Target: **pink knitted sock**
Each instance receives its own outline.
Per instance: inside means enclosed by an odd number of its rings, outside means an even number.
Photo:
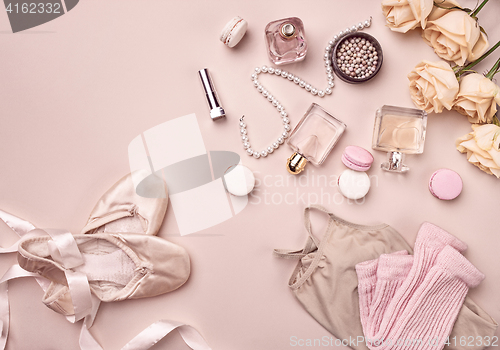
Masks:
[[[407,277],[413,264],[414,257],[405,251],[401,251],[393,254],[384,254],[380,256],[377,271],[377,280],[374,294],[369,313],[370,317],[370,321],[368,327],[368,334],[375,334],[378,332],[387,307],[402,284]]]
[[[358,293],[359,297],[360,317],[363,330],[367,329],[367,323],[369,319],[369,315],[370,307],[371,306],[377,280],[377,276],[376,275],[378,263],[378,259],[374,259],[360,263],[358,263],[355,267],[358,279]]]
[[[367,329],[367,320],[372,317],[371,314],[371,310],[373,302],[373,298],[376,296],[377,290],[376,286],[377,284],[377,277],[379,266],[379,261],[385,259],[381,257],[400,256],[405,255],[413,259],[413,257],[408,255],[408,251],[404,250],[388,254],[383,254],[380,258],[359,263],[355,267],[358,278],[358,290],[361,322],[364,330]]]
[[[413,264],[406,278],[397,290],[387,307],[378,332],[369,334],[375,339],[382,339],[386,338],[388,334],[392,332],[396,321],[400,319],[410,299],[417,289],[422,283],[427,274],[434,264],[439,253],[447,246],[449,246],[461,252],[467,248],[466,244],[444,230],[430,223],[423,223],[418,233],[414,250],[414,257]]]
[[[402,346],[392,347],[392,349],[425,350],[442,350],[445,342],[451,331],[469,288],[475,287],[486,277],[455,249],[447,245],[439,254],[435,262],[435,266],[431,268],[424,280],[409,301],[401,318],[397,320],[396,333],[391,335],[394,340],[400,339],[407,340],[406,344]],[[419,344],[412,343],[413,340],[422,340]]]

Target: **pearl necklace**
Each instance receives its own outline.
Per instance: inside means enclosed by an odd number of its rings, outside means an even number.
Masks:
[[[280,147],[288,137],[291,129],[290,122],[288,115],[285,109],[277,99],[258,81],[258,74],[265,73],[272,75],[280,76],[293,82],[312,94],[321,98],[332,93],[332,89],[335,85],[333,71],[330,59],[332,50],[337,42],[345,35],[370,27],[372,18],[346,29],[333,36],[333,39],[329,41],[325,49],[324,62],[326,69],[326,75],[328,83],[327,87],[320,91],[302,79],[295,75],[282,69],[264,66],[260,67],[256,67],[251,77],[253,84],[262,95],[265,98],[276,108],[282,119],[284,130],[273,144],[260,152],[256,151],[251,148],[246,124],[243,120],[245,116],[241,116],[239,126],[244,148],[249,156],[254,156],[255,158],[266,157]]]

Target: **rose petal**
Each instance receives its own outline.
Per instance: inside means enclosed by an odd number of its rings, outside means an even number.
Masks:
[[[480,74],[475,73],[469,74],[461,78],[459,92],[454,107],[458,112],[468,116],[470,121],[474,123],[490,123],[497,110],[495,98],[499,91],[499,87],[489,79]]]
[[[395,0],[383,0],[381,3],[383,12],[386,19],[386,24],[391,30],[404,33],[419,26],[425,27],[427,21],[427,17],[433,9],[433,0],[403,0],[399,1]]]
[[[490,158],[490,156],[488,152],[479,147],[475,139],[471,139],[473,140],[466,141],[461,143],[461,146],[473,152],[475,155],[480,156],[484,158]]]
[[[479,27],[476,21],[465,12],[460,10],[456,11],[450,11],[439,17],[428,21],[422,35],[424,39],[433,47],[437,55],[446,60],[453,61],[457,64],[462,66],[469,57],[475,57],[479,52],[483,52],[488,45],[486,38],[481,35]]]
[[[433,21],[443,16],[449,12],[452,11],[459,11],[461,10],[451,9],[453,7],[459,7],[461,8],[460,4],[454,0],[446,0],[444,1],[439,1],[439,4],[441,7],[434,6],[434,7],[429,15],[427,19],[429,21]]]
[[[499,128],[499,127],[493,124],[486,124],[475,128],[474,131],[475,134],[474,139],[477,143],[478,147],[479,147],[483,150],[488,151],[493,147],[493,143],[495,135]]]
[[[483,165],[483,166],[491,169],[492,168],[496,168],[497,166],[495,162],[490,158],[489,157],[487,158],[483,157],[480,155],[476,153],[475,155],[480,164]]]
[[[489,43],[487,37],[484,33],[480,32],[480,35],[476,43],[473,47],[468,56],[468,61],[472,62],[476,60],[486,52],[489,47]]]
[[[459,85],[454,73],[450,66],[445,61],[432,62],[423,60],[408,75],[410,91],[411,97],[417,107],[423,109],[428,112],[433,112],[438,113],[442,112],[443,108],[451,109],[459,89]]]
[[[431,12],[433,8],[433,0],[408,0],[409,6],[414,14],[414,18],[418,21],[420,21],[420,24],[422,28],[426,27],[427,18]]]

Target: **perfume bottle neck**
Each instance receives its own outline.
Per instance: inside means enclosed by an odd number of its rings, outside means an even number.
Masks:
[[[284,23],[281,27],[280,32],[279,32],[282,37],[286,39],[290,39],[294,37],[296,34],[296,30],[295,26],[291,23]]]
[[[405,172],[409,170],[409,167],[404,164],[403,164],[405,156],[405,154],[401,152],[394,151],[388,153],[388,161],[382,164],[382,169],[387,171],[396,172]]]

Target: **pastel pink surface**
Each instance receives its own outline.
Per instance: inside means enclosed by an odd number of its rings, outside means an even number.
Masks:
[[[377,166],[387,158],[384,152],[372,151],[377,165],[370,169],[371,193],[359,202],[345,199],[337,190],[336,179],[346,167],[339,161],[345,146],[356,144],[370,151],[376,110],[385,104],[414,108],[408,90],[407,75],[420,60],[440,60],[422,38],[419,28],[404,34],[389,31],[377,0],[305,2],[301,0],[289,0],[286,7],[279,1],[119,1],[82,1],[66,15],[28,31],[12,34],[6,11],[0,11],[0,77],[0,104],[2,108],[0,134],[0,208],[26,219],[40,227],[64,228],[77,233],[83,228],[94,205],[107,189],[129,171],[128,147],[132,139],[154,126],[194,112],[207,150],[227,150],[239,153],[243,163],[255,172],[257,182],[247,207],[232,219],[192,235],[180,236],[173,207],[169,205],[159,236],[185,247],[192,260],[192,276],[182,288],[158,297],[102,304],[91,332],[105,350],[120,350],[131,338],[159,319],[178,320],[196,327],[214,350],[289,350],[308,347],[293,346],[291,339],[320,339],[332,336],[305,311],[286,285],[297,261],[273,258],[273,248],[302,249],[306,236],[303,221],[303,208],[309,203],[321,204],[340,217],[359,224],[389,224],[413,244],[422,221],[436,223],[468,244],[466,256],[487,278],[468,295],[494,318],[500,321],[500,260],[497,216],[500,193],[499,180],[474,167],[455,148],[455,139],[472,131],[467,118],[452,110],[429,116],[424,154],[405,157],[411,170],[403,175],[385,172]],[[332,94],[319,99],[286,79],[264,75],[260,82],[283,104],[293,127],[315,101],[348,125],[346,131],[321,167],[308,166],[300,176],[288,175],[283,164],[293,151],[284,145],[263,160],[247,156],[243,148],[238,126],[240,115],[245,114],[252,145],[261,150],[273,143],[284,128],[276,109],[257,92],[249,77],[256,66],[271,65],[265,50],[264,27],[272,20],[298,15],[304,22],[309,48],[305,61],[282,67],[321,89],[326,85],[323,50],[333,35],[373,16],[372,26],[368,30],[384,47],[384,65],[375,80],[352,86],[336,79]],[[43,292],[33,279],[18,279],[9,284],[12,318],[7,350],[44,349],[60,350],[77,349],[81,323],[71,324],[41,303]],[[456,169],[469,187],[452,203],[436,200],[425,191],[430,174],[442,166]],[[207,114],[207,103],[196,71],[208,66],[228,118],[214,123]],[[237,13],[251,24],[245,38],[231,51],[219,41],[220,29]],[[490,43],[500,41],[499,1],[489,1],[479,15],[481,26],[487,30]],[[189,350],[177,334],[170,335],[151,349]],[[313,232],[320,241],[326,227],[325,216],[313,213]],[[15,238],[0,222],[0,246],[9,246]],[[17,261],[15,255],[0,256],[1,274]],[[493,53],[478,66],[482,70],[493,66],[498,56]],[[474,9],[477,0],[459,0],[462,6]]]
[[[371,153],[365,149],[361,147],[357,146],[347,146],[344,150],[342,157],[342,162],[349,168],[353,170],[360,171],[367,171],[371,166],[373,162],[373,157]]]
[[[454,199],[460,195],[463,187],[463,183],[461,178],[459,174],[452,170],[448,169],[440,169],[435,172],[432,175],[429,182],[429,190],[436,198],[444,200],[450,200]]]

